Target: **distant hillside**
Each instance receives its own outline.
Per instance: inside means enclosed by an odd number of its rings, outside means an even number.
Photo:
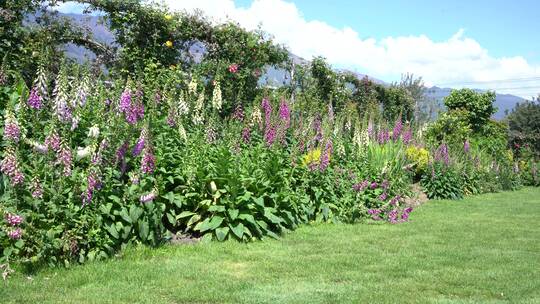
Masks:
[[[523,98],[516,96],[508,94],[496,94],[496,99],[495,104],[498,110],[492,117],[500,121],[505,116],[505,112],[510,110],[514,108],[517,103],[521,103],[525,101]],[[434,86],[435,87],[427,88],[426,95],[429,99],[437,101],[441,104],[443,104],[441,101],[451,93],[452,89],[448,88],[441,88]],[[479,89],[474,90],[478,92],[484,92]]]

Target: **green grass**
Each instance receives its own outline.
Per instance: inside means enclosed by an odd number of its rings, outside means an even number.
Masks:
[[[521,191],[484,195],[459,201],[432,201],[412,213],[412,222],[398,225],[320,225],[303,227],[279,240],[269,240],[248,244],[233,242],[202,245],[168,246],[157,249],[139,248],[128,250],[121,258],[65,269],[50,269],[40,272],[30,279],[20,273],[5,283],[0,283],[0,303],[7,303],[382,303],[540,303],[540,189],[527,188]]]

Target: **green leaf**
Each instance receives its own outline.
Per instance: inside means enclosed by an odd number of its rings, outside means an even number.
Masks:
[[[215,215],[215,216],[212,217],[210,221],[206,221],[206,219],[200,227],[200,231],[203,232],[210,230],[214,230],[220,226],[224,219],[223,217]]]
[[[231,220],[235,220],[238,217],[239,211],[238,209],[229,209],[228,212],[231,219]]]
[[[149,225],[147,221],[145,220],[139,222],[139,234],[142,240],[146,240],[148,239],[149,229]]]
[[[229,227],[220,227],[222,228],[217,228],[215,231],[218,241],[223,241],[226,237],[229,231]]]
[[[119,237],[119,235],[115,225],[113,224],[109,225],[111,226],[105,226],[106,230],[115,238],[118,239]]]
[[[284,220],[272,213],[273,209],[274,208],[265,208],[264,212],[264,216],[273,223],[276,224],[280,224]]]
[[[259,198],[255,198],[253,199],[256,204],[262,207],[266,206],[264,204],[264,197],[257,197]]]
[[[174,225],[176,223],[176,219],[174,215],[170,213],[168,213],[166,214],[167,218],[167,219],[169,222],[170,223]]]
[[[132,223],[136,223],[139,218],[143,213],[143,209],[135,205],[130,206],[129,215],[132,221]]]
[[[104,214],[110,214],[111,210],[113,204],[111,203],[106,203],[108,204],[103,204],[99,207],[101,212]]]
[[[176,219],[180,219],[188,217],[192,215],[195,215],[196,213],[189,211],[185,211],[181,212],[178,216],[177,214]]]
[[[108,198],[117,203],[121,203],[121,198],[118,198],[120,197],[114,195],[110,195]]]
[[[245,228],[243,224],[241,223],[239,223],[239,224],[235,226],[229,225],[230,228],[234,235],[236,235],[239,239],[243,239],[242,238],[244,234]]]
[[[132,223],[132,219],[129,215],[127,210],[124,208],[122,208],[121,212],[120,210],[120,215],[122,218],[123,219],[129,223]]]
[[[201,216],[197,214],[196,214],[192,216],[189,220],[186,225],[189,227],[200,220],[201,218]]]
[[[213,212],[223,212],[225,211],[225,207],[220,205],[213,205],[208,208],[208,211]]]
[[[254,225],[258,226],[258,225],[254,218],[251,214],[240,214],[238,217],[238,219],[241,219],[246,221]]]

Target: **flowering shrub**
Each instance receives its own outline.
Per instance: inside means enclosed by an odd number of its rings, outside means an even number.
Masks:
[[[425,172],[428,165],[429,159],[430,156],[428,151],[424,148],[419,147],[415,146],[409,146],[406,151],[406,155],[408,160],[411,161],[414,166],[417,175],[421,175]]]

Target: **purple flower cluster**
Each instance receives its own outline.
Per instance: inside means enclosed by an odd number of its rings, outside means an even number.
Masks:
[[[37,199],[39,198],[43,198],[43,188],[41,184],[39,179],[36,176],[34,179],[33,177],[30,187],[32,197]]]
[[[11,226],[16,226],[20,225],[23,221],[23,220],[22,216],[14,214],[7,213],[5,216],[5,219],[7,223]]]
[[[66,144],[62,144],[57,154],[57,164],[59,164],[63,166],[63,175],[66,176],[70,176],[71,174],[73,157],[72,155],[72,151],[68,148]]]
[[[18,165],[18,161],[16,155],[14,151],[8,148],[4,157],[0,163],[0,172],[1,172],[10,178],[10,181],[13,186],[20,185],[24,182],[24,174],[20,169]]]
[[[413,210],[412,206],[401,210],[398,208],[394,208],[389,211],[386,215],[388,221],[393,224],[405,222],[409,220],[410,214]],[[371,215],[373,220],[384,220],[385,215],[386,211],[379,209],[370,209],[367,214]]]
[[[131,97],[131,92],[127,87],[122,94],[120,100],[119,107],[119,111],[122,113],[126,113],[124,112],[128,111],[131,106],[132,96]]]
[[[86,190],[82,193],[82,200],[83,206],[90,204],[92,200],[94,192],[102,187],[97,174],[95,171],[92,171],[88,174],[87,179],[87,186]]]
[[[269,127],[268,125],[265,131],[264,138],[267,145],[270,146],[273,144],[276,138],[277,131],[275,127],[270,125]]]
[[[285,129],[287,129],[290,127],[290,123],[291,115],[290,109],[286,101],[283,99],[281,102],[279,109],[279,116],[283,124]]]
[[[125,160],[125,156],[129,147],[129,145],[127,141],[126,141],[117,149],[116,154],[116,163],[119,164],[124,162]]]
[[[312,123],[312,128],[315,133],[314,142],[317,143],[321,141],[323,137],[322,132],[322,122],[320,114],[317,114],[314,119]]]
[[[142,129],[136,144],[135,145],[132,151],[132,154],[134,157],[139,155],[143,150],[146,144],[147,139],[148,135],[148,131],[147,131],[146,127]]]
[[[271,120],[272,108],[269,99],[265,97],[262,101],[261,106],[263,108],[265,115],[265,123],[267,130],[270,126],[271,124]]]
[[[389,204],[393,206],[397,206],[399,201],[401,200],[401,196],[399,195],[396,196],[390,200]]]
[[[368,209],[368,214],[371,215],[373,220],[380,220],[382,219],[380,215],[381,215],[381,210],[377,209],[370,209],[369,211]]]
[[[16,143],[20,140],[21,131],[17,122],[13,117],[8,116],[6,119],[4,129],[4,139],[6,140],[10,140]]]
[[[409,218],[410,214],[413,210],[413,208],[411,207],[407,207],[409,208],[405,208],[402,213],[401,217],[403,221],[407,221]]]
[[[249,127],[250,126],[246,126],[242,131],[242,139],[245,144],[249,143],[251,139],[251,131]]]
[[[401,117],[400,117],[396,120],[392,134],[392,138],[394,142],[398,140],[399,140],[400,136],[401,138],[403,126],[401,119]]]
[[[380,129],[377,135],[377,139],[378,143],[382,145],[383,144],[387,143],[389,141],[390,137],[389,131],[385,129]]]
[[[389,186],[389,181],[385,179],[381,184],[381,186],[384,190],[388,190]]]
[[[403,143],[407,145],[411,143],[412,139],[412,130],[410,126],[406,129],[406,130],[402,135],[402,139]]]
[[[333,145],[331,139],[327,140],[323,153],[321,153],[320,162],[320,171],[325,171],[327,168],[330,162],[330,158],[333,150]]]
[[[9,225],[15,228],[13,229],[8,231],[7,234],[8,237],[13,240],[17,240],[21,238],[22,236],[22,229],[19,227],[15,227],[19,225],[23,222],[23,220],[22,216],[9,213],[5,215],[5,219],[8,224]]]
[[[144,119],[144,106],[142,102],[142,91],[137,91],[137,100],[133,100],[130,89],[126,89],[122,94],[119,106],[120,113],[124,113],[126,121],[131,125],[135,124],[140,120]]]
[[[434,157],[435,161],[442,162],[440,161],[444,162],[445,165],[449,165],[450,161],[448,149],[448,147],[447,145],[443,143],[437,149]]]
[[[365,180],[361,182],[353,185],[353,190],[360,192],[364,190],[370,185],[369,181]]]
[[[19,240],[22,236],[22,230],[21,228],[18,228],[11,230],[7,232],[7,235],[10,239],[15,240]]]
[[[37,89],[35,88],[33,88],[30,92],[29,97],[27,101],[27,103],[30,108],[37,109],[39,110],[40,109],[43,107],[42,98],[39,94]]]
[[[140,196],[140,202],[144,204],[145,203],[152,202],[157,196],[157,194],[155,190],[153,190],[147,194],[143,195]]]
[[[60,150],[61,144],[61,140],[57,132],[55,131],[50,132],[45,139],[45,145],[49,148],[56,152],[57,152]]]
[[[464,148],[464,152],[468,154],[470,151],[470,142],[467,140],[465,140],[463,150]]]
[[[234,112],[233,113],[232,117],[234,120],[243,121],[245,116],[243,108],[241,104],[238,104],[235,108]]]
[[[148,145],[144,150],[142,159],[141,164],[141,171],[146,174],[150,174],[154,172],[155,168],[155,157],[153,154],[151,147]]]
[[[57,100],[55,103],[54,107],[55,113],[62,122],[68,122],[72,121],[73,117],[73,111],[65,100]]]
[[[398,210],[396,209],[392,209],[388,214],[388,219],[391,223],[395,223],[397,222],[398,214]]]

